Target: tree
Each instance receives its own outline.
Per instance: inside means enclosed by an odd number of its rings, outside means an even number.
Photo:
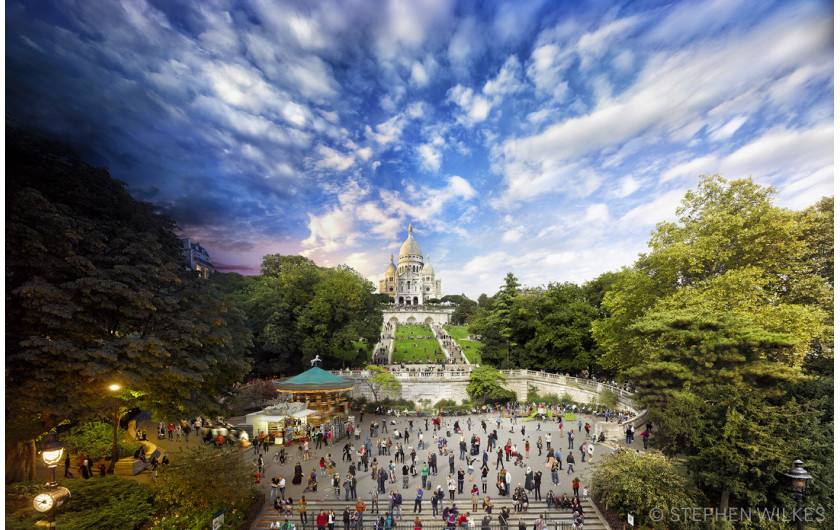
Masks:
[[[698,189],[687,193],[677,213],[680,217],[677,223],[659,223],[650,241],[651,252],[641,256],[634,266],[621,272],[604,299],[604,307],[610,316],[592,324],[595,337],[606,350],[602,362],[608,367],[621,370],[641,362],[637,345],[629,335],[632,322],[648,311],[676,308],[705,303],[708,307],[749,316],[768,330],[795,335],[798,340],[785,355],[791,363],[800,364],[808,351],[826,346],[831,340],[830,317],[820,305],[799,301],[811,299],[826,299],[825,289],[829,289],[833,299],[833,283],[806,281],[804,262],[814,262],[813,256],[825,256],[826,251],[808,250],[827,247],[828,243],[808,242],[814,239],[813,231],[804,230],[799,215],[772,205],[773,188],[761,188],[749,179],[727,181],[716,175],[701,178]],[[827,223],[827,215],[818,218]]]
[[[595,343],[591,336],[591,326],[597,315],[597,309],[587,300],[582,288],[572,283],[552,284],[534,300],[533,316],[526,321],[534,323],[534,330],[526,344],[522,366],[538,366],[547,371],[576,373],[586,370],[592,372],[596,359],[593,353]]]
[[[512,367],[511,354],[511,347],[515,348],[525,342],[517,342],[514,333],[517,315],[512,309],[519,294],[520,285],[513,273],[507,273],[505,283],[489,302],[481,306],[481,310],[476,313],[470,325],[469,329],[472,334],[481,335],[482,339],[482,358],[494,364],[508,368]],[[515,351],[512,358],[516,358]]]
[[[6,322],[6,482],[30,479],[34,476],[34,439],[67,419],[78,420],[99,416],[108,409],[107,386],[113,383],[142,392],[146,406],[162,413],[190,414],[213,407],[215,395],[238,380],[249,368],[243,354],[251,341],[243,317],[231,300],[214,297],[205,281],[184,266],[179,241],[168,218],[155,214],[152,205],[134,200],[104,169],[91,167],[66,148],[7,125]]]
[[[451,318],[452,323],[456,325],[462,325],[470,323],[477,309],[477,304],[473,301],[466,298],[463,298],[453,312]]]
[[[375,402],[379,402],[379,394],[398,396],[402,388],[401,384],[391,372],[384,367],[375,365],[368,365],[364,369],[373,374],[368,378],[366,382],[373,396]]]
[[[637,525],[642,527],[663,525],[668,528],[685,528],[687,523],[681,518],[674,522],[670,516],[672,508],[681,514],[684,507],[701,506],[700,496],[695,487],[691,484],[678,464],[660,453],[651,451],[638,454],[630,451],[620,451],[614,454],[602,456],[595,464],[592,476],[592,494],[609,509],[618,512],[624,517],[628,514],[634,514]],[[659,510],[659,514],[665,516],[657,520],[651,520],[651,513],[657,513],[654,508]]]
[[[772,206],[773,189],[758,186],[748,179],[728,182],[716,176],[702,178],[697,190],[688,192],[678,212],[678,222],[659,224],[650,241],[651,251],[616,276],[601,305],[605,317],[593,322],[593,334],[606,351],[600,362],[637,382],[637,402],[646,409],[659,428],[653,442],[664,450],[685,454],[694,480],[709,495],[719,495],[721,507],[725,509],[732,494],[737,504],[755,506],[777,498],[778,479],[807,444],[804,434],[783,418],[800,417],[813,423],[821,408],[792,398],[791,388],[798,388],[807,362],[832,352],[833,336],[826,300],[833,297],[833,282],[825,272],[831,243],[818,233],[834,231],[827,210],[830,201],[821,201],[817,207],[797,213]]]
[[[504,388],[502,384],[506,382],[506,377],[494,367],[489,365],[482,365],[472,370],[470,374],[470,382],[467,387],[467,392],[473,399],[482,401],[487,403],[508,401],[516,399],[516,394]]]

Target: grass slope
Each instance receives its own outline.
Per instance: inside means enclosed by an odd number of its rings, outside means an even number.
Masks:
[[[392,363],[413,363],[417,362],[422,363],[440,361],[444,358],[441,351],[440,344],[434,335],[429,325],[424,324],[410,325],[398,324],[395,332],[394,351],[392,357]],[[427,337],[422,339],[417,337]]]
[[[481,344],[475,341],[468,340],[469,333],[466,326],[461,326],[447,325],[443,327],[446,331],[459,346],[466,356],[471,364],[481,364],[481,357],[480,353],[481,349]]]

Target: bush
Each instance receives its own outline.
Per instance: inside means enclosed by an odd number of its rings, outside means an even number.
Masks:
[[[112,476],[87,480],[77,480],[72,482],[72,497],[70,502],[57,514],[57,528],[75,529],[104,528],[139,529],[154,517],[153,494],[150,487],[131,479]],[[35,511],[31,504],[32,497],[43,490],[43,484],[33,482],[8,485],[6,489],[6,510],[5,527],[12,529],[32,529],[38,519],[45,519],[46,515]]]
[[[381,407],[384,411],[391,410],[408,410],[413,411],[417,409],[415,402],[409,400],[398,398],[399,399],[387,398],[377,402],[366,403],[363,405],[365,412],[373,412],[377,407]]]
[[[242,385],[234,391],[233,395],[227,400],[227,405],[229,410],[232,415],[239,415],[259,410],[268,405],[270,401],[277,398],[278,394],[272,381],[266,380],[258,380],[251,383]]]
[[[456,401],[451,399],[443,399],[435,403],[435,409],[450,409],[456,407],[457,405]]]
[[[154,496],[150,487],[131,479],[111,476],[89,480],[75,481],[72,490],[72,500],[57,518],[57,527],[71,529],[104,528],[139,529],[154,517],[155,509],[153,502]]]
[[[90,456],[95,460],[106,458],[110,459],[113,441],[113,424],[98,421],[94,421],[71,428],[69,432],[62,434],[61,439],[67,446],[70,452],[80,452]],[[123,428],[118,428],[117,435],[119,442],[119,458],[130,456],[143,444],[134,441],[128,442],[124,441],[126,432]]]
[[[618,403],[618,396],[614,393],[608,389],[604,388],[601,391],[598,396],[598,403],[608,409],[613,410],[617,407]]]

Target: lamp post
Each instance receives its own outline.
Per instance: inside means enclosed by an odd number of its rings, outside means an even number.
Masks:
[[[797,502],[797,508],[793,518],[796,522],[797,530],[803,530],[802,505],[803,492],[808,488],[810,482],[813,477],[804,469],[802,461],[798,459],[794,461],[794,468],[789,472],[784,475],[792,479],[792,491],[794,492]]]
[[[43,512],[48,512],[49,528],[53,528],[55,520],[55,510],[65,503],[70,497],[70,492],[65,488],[57,486],[55,468],[61,460],[65,446],[57,437],[57,433],[53,431],[49,433],[47,439],[42,448],[42,458],[50,473],[50,481],[46,485],[47,490],[39,494],[33,499],[33,504],[36,510]]]
[[[119,405],[115,398],[114,405],[113,430],[113,441],[111,459],[108,471],[109,473],[113,473],[115,469],[115,465],[118,458],[119,450],[117,434],[118,428],[118,417]],[[111,392],[115,392],[119,391],[121,387],[116,384],[112,384],[108,388]]]

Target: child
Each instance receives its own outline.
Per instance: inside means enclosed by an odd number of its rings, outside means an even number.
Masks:
[[[584,500],[588,500],[588,495],[589,493],[588,486],[584,486],[583,489],[583,498]]]

